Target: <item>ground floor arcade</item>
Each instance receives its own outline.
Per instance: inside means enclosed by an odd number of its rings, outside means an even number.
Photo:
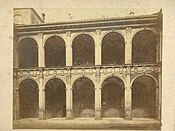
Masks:
[[[160,101],[160,96],[159,79],[151,75],[141,74],[143,75],[139,75],[132,80],[129,74],[125,79],[112,75],[108,77],[101,78],[100,82],[97,80],[91,79],[91,77],[85,76],[76,77],[76,79],[70,78],[69,82],[65,81],[60,77],[52,77],[43,83],[44,79],[45,78],[41,77],[35,80],[31,78],[21,80],[17,87],[14,91],[14,119],[31,118],[47,119],[52,118],[64,118],[68,119],[83,118],[92,118],[96,119],[107,118],[111,117],[128,119],[137,118],[149,118],[160,119],[160,108],[161,106]]]

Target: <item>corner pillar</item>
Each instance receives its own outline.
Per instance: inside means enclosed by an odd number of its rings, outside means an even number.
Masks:
[[[16,88],[16,120],[20,119],[20,101],[19,88]]]

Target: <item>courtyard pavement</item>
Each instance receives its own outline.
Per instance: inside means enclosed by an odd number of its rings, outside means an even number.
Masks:
[[[72,120],[67,120],[64,118],[55,118],[43,120],[38,120],[38,118],[29,118],[25,119],[15,120],[13,122],[13,128],[16,129],[91,129],[96,130],[100,129],[117,130],[126,130],[124,129],[131,130],[160,130],[160,127],[161,125],[159,121],[153,119],[139,118],[134,118],[131,120],[125,120],[122,118],[104,118],[101,120],[94,120],[94,118],[76,118]]]

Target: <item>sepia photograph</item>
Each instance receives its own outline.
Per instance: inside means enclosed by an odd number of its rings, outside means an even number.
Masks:
[[[70,129],[76,130],[81,129],[102,130],[161,130],[162,122],[162,69],[163,21],[164,11],[160,8],[64,8],[13,8],[13,117],[13,129]]]

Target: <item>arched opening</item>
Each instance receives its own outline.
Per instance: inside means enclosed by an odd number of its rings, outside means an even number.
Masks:
[[[45,66],[48,67],[63,66],[67,65],[66,64],[66,52],[65,43],[63,39],[61,37],[57,36],[53,36],[49,38],[45,43]]]
[[[124,64],[125,62],[125,44],[124,39],[122,35],[116,32],[111,32],[104,36],[104,37],[102,41],[102,64],[105,65],[109,65]]]
[[[25,38],[21,40],[18,45],[19,57],[19,68],[27,68],[38,67],[38,50],[37,43],[34,39],[30,38]]]
[[[157,38],[156,34],[151,31],[147,30],[141,30],[143,31],[139,31],[134,37],[132,41],[132,62],[135,63],[155,63],[156,61],[156,50],[157,42]]]
[[[124,115],[124,85],[123,81],[119,78],[115,77],[110,77],[106,79],[102,84],[102,116],[105,117],[123,117]]]
[[[73,65],[76,66],[90,66],[95,65],[95,47],[93,38],[89,35],[85,34],[81,34],[74,38],[72,47],[73,53]]]
[[[22,81],[20,85],[19,86],[20,103],[20,118],[34,118],[38,117],[39,105],[39,97],[38,97],[39,95],[38,86],[36,82],[30,79],[28,79],[23,81]]]
[[[54,78],[50,80],[46,83],[45,90],[45,100],[46,114],[46,118],[62,117],[66,117],[66,87],[63,81],[57,78]]]
[[[151,77],[147,76],[141,76],[134,80],[134,81],[132,85],[132,117],[147,118],[155,118],[156,116],[156,87],[155,89],[156,84],[155,80]]]
[[[95,113],[94,115],[95,109],[95,96],[94,83],[89,79],[85,77],[83,77],[78,79],[74,82],[73,87],[73,113],[74,117],[94,117]]]

